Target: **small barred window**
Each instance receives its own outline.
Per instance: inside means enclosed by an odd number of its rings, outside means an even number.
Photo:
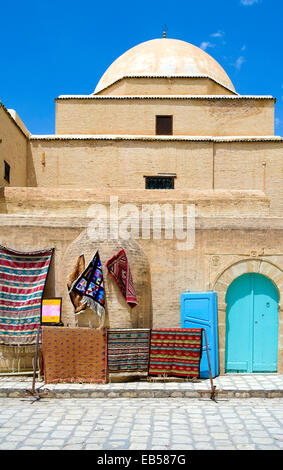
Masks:
[[[146,181],[146,189],[174,189],[174,177],[172,176],[147,176],[145,177]]]
[[[9,184],[10,182],[10,166],[5,160],[4,162],[4,178]]]

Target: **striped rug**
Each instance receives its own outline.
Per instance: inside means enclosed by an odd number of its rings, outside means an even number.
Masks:
[[[40,325],[41,301],[48,271],[51,259],[53,253],[53,249],[27,253],[19,252],[0,246],[0,344],[13,345],[26,345],[35,343],[37,330]]]
[[[150,335],[150,329],[108,329],[108,371],[112,373],[119,372],[148,372]]]
[[[151,333],[149,375],[169,375],[185,377],[199,377],[200,369],[200,364],[202,348],[202,329],[189,329],[176,328],[172,329],[153,329]]]

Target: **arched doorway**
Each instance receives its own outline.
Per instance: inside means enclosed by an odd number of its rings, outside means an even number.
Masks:
[[[257,273],[247,273],[236,278],[230,285],[226,294],[226,337],[225,360],[225,372],[232,372],[246,373],[256,372],[277,372],[278,332],[278,310],[279,294],[273,282],[264,275]]]

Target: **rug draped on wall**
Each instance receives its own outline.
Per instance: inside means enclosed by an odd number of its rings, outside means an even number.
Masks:
[[[78,259],[70,278],[69,285],[68,283],[70,297],[75,308],[75,314],[79,313],[83,310],[88,307],[97,313],[101,319],[104,315],[105,309],[105,293],[102,268],[98,250],[87,267],[83,272],[79,273],[84,266],[84,257],[82,254]],[[70,279],[78,273],[80,274],[77,279]]]
[[[0,344],[13,345],[26,345],[35,344],[36,340],[37,329],[40,325],[41,301],[53,252],[53,249],[31,252],[20,252],[0,246]]]
[[[114,279],[127,302],[130,307],[133,308],[137,305],[136,295],[130,268],[125,250],[121,250],[108,260],[106,262],[104,266],[108,269],[110,276]]]

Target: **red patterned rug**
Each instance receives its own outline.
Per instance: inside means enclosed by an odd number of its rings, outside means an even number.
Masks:
[[[200,364],[202,349],[202,329],[190,329],[175,328],[171,329],[153,329],[151,333],[149,375],[169,375],[185,377],[199,377],[200,369]]]
[[[108,269],[110,276],[114,279],[130,307],[133,308],[138,304],[136,299],[136,295],[135,291],[132,277],[130,269],[128,262],[127,255],[123,249],[116,254],[107,261],[104,266]]]

